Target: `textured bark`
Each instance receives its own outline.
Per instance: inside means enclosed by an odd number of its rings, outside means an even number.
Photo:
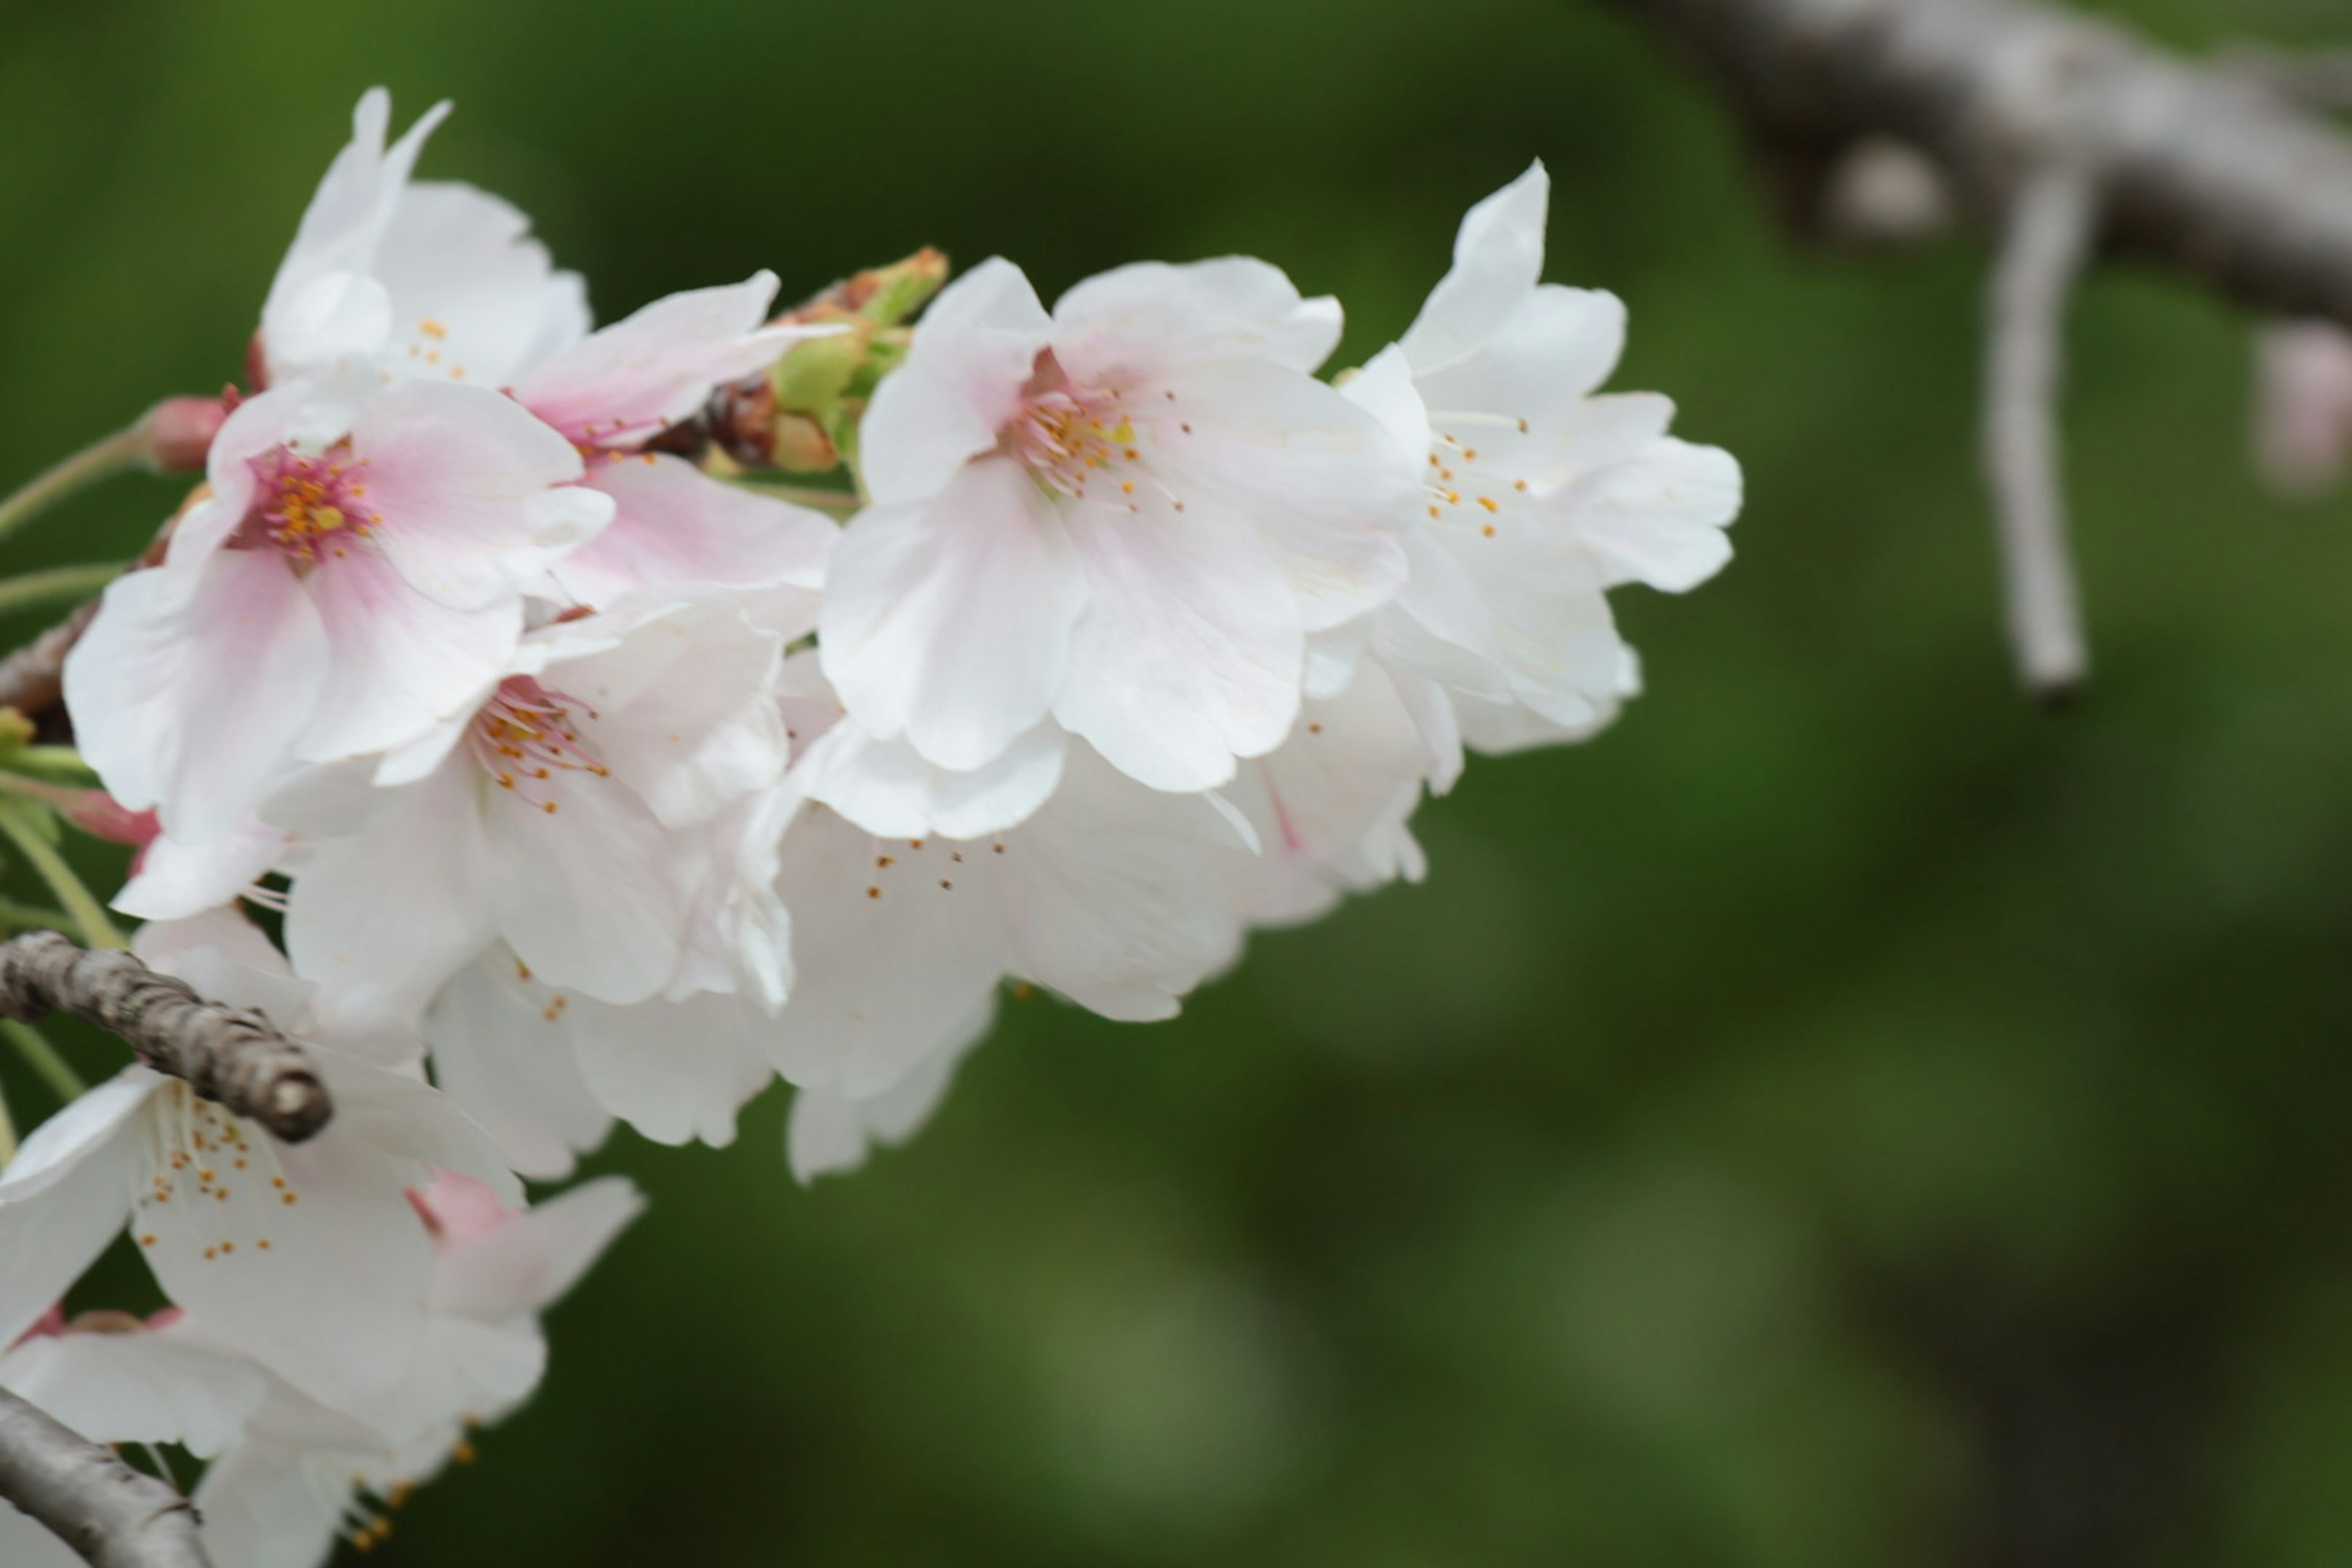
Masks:
[[[127,952],[83,949],[55,931],[41,931],[0,942],[0,1014],[27,1023],[53,1011],[66,1013],[121,1036],[150,1068],[180,1079],[236,1115],[252,1120],[286,1142],[299,1142],[318,1132],[332,1113],[328,1093],[306,1055],[259,1012],[205,1000],[179,979],[158,973]]]
[[[110,1449],[89,1442],[14,1394],[0,1389],[0,1496],[47,1528],[96,1568],[209,1568],[209,1561],[198,1541],[195,1515],[187,1499],[171,1487],[124,1464]]]
[[[2084,169],[2097,196],[2101,247],[2169,266],[2263,313],[2326,317],[2352,328],[2352,137],[2240,71],[2195,67],[2111,25],[2029,0],[1612,0],[1695,53],[1736,104],[1778,166],[1827,168],[1844,146],[1871,133],[1896,136],[1928,153],[1973,210],[2000,218],[2039,172],[2062,163]]]
[[[62,702],[62,668],[66,658],[100,610],[100,601],[93,599],[79,606],[59,623],[41,634],[31,642],[0,658],[0,707],[13,708],[28,717],[38,717]]]

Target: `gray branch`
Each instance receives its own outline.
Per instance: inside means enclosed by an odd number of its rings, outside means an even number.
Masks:
[[[1987,474],[1996,502],[2011,638],[2021,679],[2028,691],[2046,706],[2063,706],[2078,691],[2088,670],[2078,593],[2067,540],[2057,400],[2063,380],[2064,310],[2086,258],[2097,214],[2089,183],[2074,165],[2053,166],[2021,189],[2004,231],[1990,295],[1984,444]]]
[[[15,1394],[0,1389],[0,1496],[50,1531],[96,1568],[210,1568],[199,1541],[195,1515],[187,1499],[166,1483],[131,1468],[109,1448],[88,1441]]]
[[[2055,162],[2079,159],[2100,195],[2100,246],[2173,268],[2265,314],[2326,317],[2352,328],[2352,142],[2326,120],[2229,70],[2195,66],[2105,22],[2031,0],[1612,0],[1695,53],[1766,143],[1811,150],[1825,162],[1853,140],[1876,132],[1907,141],[1930,155],[1978,214],[1995,218],[2009,212],[2025,184]]]
[[[1612,0],[1693,53],[1740,113],[1783,215],[1806,233],[1899,241],[1932,232],[1932,222],[1887,219],[1939,194],[1999,229],[2000,256],[1990,296],[1984,457],[1997,508],[2011,638],[2027,689],[2053,706],[2074,695],[2088,669],[2073,568],[2067,551],[2057,411],[2064,308],[2084,266],[2099,252],[2164,265],[2266,316],[2325,319],[2352,329],[2352,142],[2308,106],[2324,99],[2316,65],[2284,85],[2275,59],[2266,82],[2246,62],[2193,66],[2110,24],[2038,0]],[[1888,143],[1915,148],[1923,164],[1892,188]]]
[[[327,1090],[306,1055],[259,1012],[205,1000],[179,979],[158,973],[127,952],[83,949],[55,931],[39,930],[0,942],[0,1015],[29,1023],[52,1011],[66,1013],[121,1036],[150,1068],[187,1081],[198,1093],[257,1123],[286,1142],[299,1142],[320,1131],[332,1113]]]

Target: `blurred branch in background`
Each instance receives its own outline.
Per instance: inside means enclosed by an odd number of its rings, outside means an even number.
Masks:
[[[2070,696],[2086,669],[2065,531],[2054,408],[2066,295],[2084,253],[2091,250],[2166,265],[2264,315],[2327,323],[2330,339],[2352,326],[2352,142],[2314,111],[2352,101],[2352,74],[2340,56],[2304,59],[2242,49],[2207,68],[2175,58],[2114,25],[2028,0],[1614,0],[1694,55],[1734,105],[1754,142],[1785,221],[1806,238],[1876,247],[1922,241],[1961,216],[1986,220],[2005,237],[1991,289],[1986,444],[2021,680],[2045,701]],[[2331,476],[2296,469],[2303,486]]]

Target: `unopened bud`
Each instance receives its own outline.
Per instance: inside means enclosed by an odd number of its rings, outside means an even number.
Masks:
[[[143,849],[160,834],[160,822],[153,809],[131,812],[101,790],[74,791],[74,798],[63,805],[64,814],[79,830],[102,839]]]
[[[149,467],[163,474],[203,471],[213,441],[229,412],[223,399],[185,396],[166,398],[151,409],[143,423],[147,448],[145,459]]]
[[[782,321],[801,324],[837,322],[853,317],[876,327],[893,327],[906,322],[943,287],[950,268],[946,254],[927,246],[908,257],[887,266],[864,270],[830,287],[779,318]]]

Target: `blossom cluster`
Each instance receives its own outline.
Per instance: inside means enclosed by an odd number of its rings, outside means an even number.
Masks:
[[[195,1497],[221,1563],[305,1568],[347,1534],[530,1392],[544,1357],[536,1321],[637,1206],[610,1177],[526,1208],[519,1179],[562,1180],[622,1121],[659,1142],[730,1142],[740,1108],[779,1075],[793,1087],[788,1159],[802,1178],[853,1166],[926,1120],[1013,980],[1117,1020],[1159,1019],[1236,957],[1251,928],[1314,919],[1348,893],[1423,872],[1412,815],[1480,753],[1584,739],[1608,724],[1640,682],[1607,595],[1623,584],[1685,591],[1724,564],[1741,479],[1726,453],[1674,438],[1666,398],[1602,392],[1625,337],[1616,298],[1541,282],[1549,184],[1539,164],[1469,211],[1448,270],[1400,340],[1329,381],[1341,311],[1250,258],[1117,268],[1045,304],[1011,262],[858,290],[776,316],[774,275],[670,296],[603,329],[516,210],[475,188],[412,177],[438,109],[391,144],[383,94],[367,95],[265,300],[244,394],[209,442],[205,477],[145,567],[117,579],[64,669],[76,743],[116,805],[153,826],[115,907],[143,921],[137,951],[209,995],[258,1006],[312,1048],[338,1107],[317,1140],[290,1147],[139,1066],[37,1130],[0,1179],[0,1379],[102,1442],[176,1442],[212,1462]],[[65,1289],[126,1228],[173,1304],[160,1318],[58,1313]],[[833,480],[790,489],[749,468],[783,449]]]

